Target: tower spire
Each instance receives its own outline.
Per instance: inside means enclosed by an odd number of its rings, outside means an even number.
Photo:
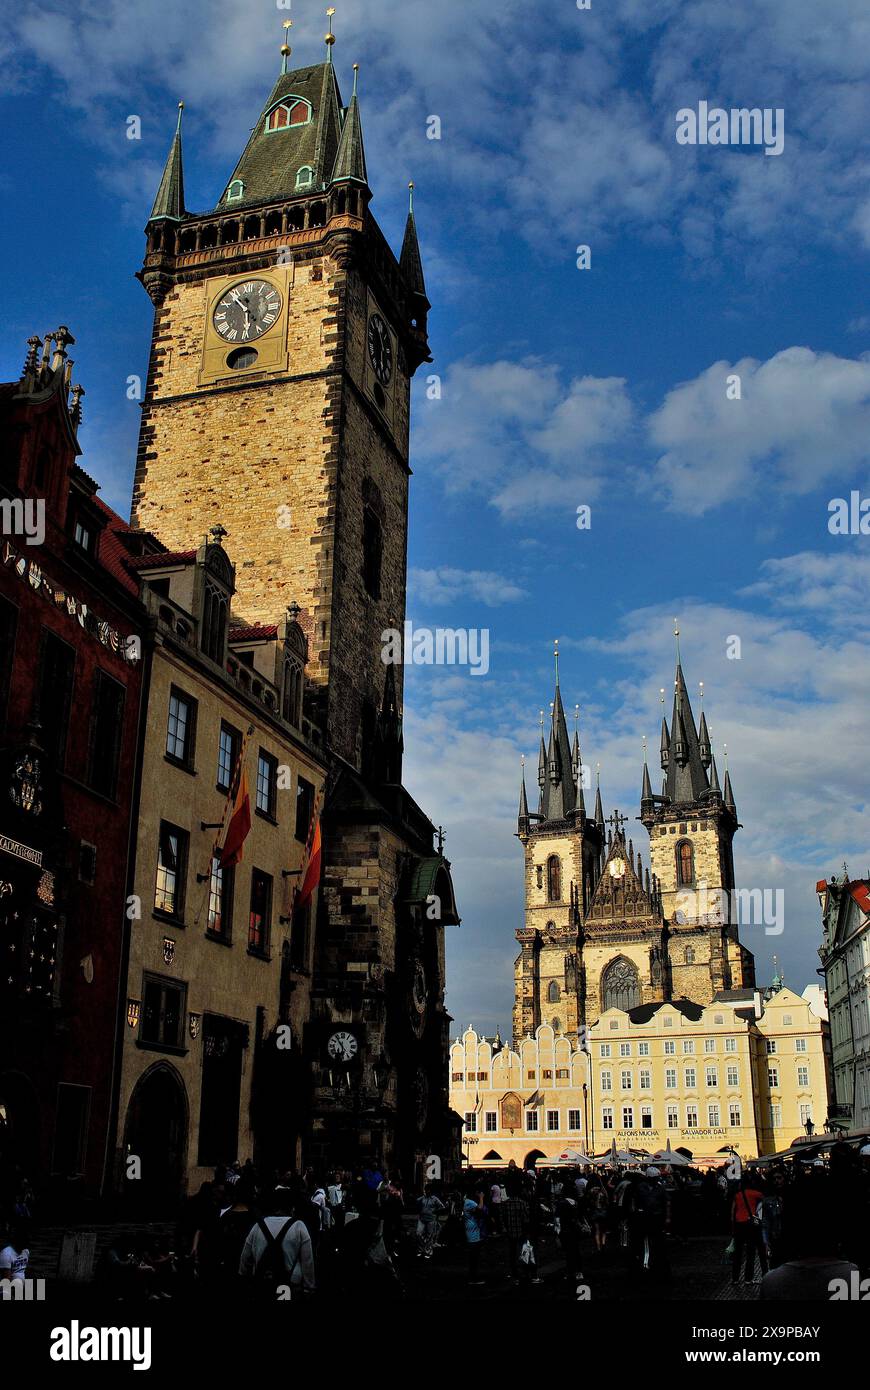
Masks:
[[[523,754],[521,758],[521,787],[519,803],[518,820],[518,835],[522,835],[528,832],[529,826],[529,814],[525,781],[525,758]]]
[[[179,221],[185,216],[181,130],[181,126],[184,102],[179,100],[176,130],[169,151],[161,180],[150,215],[149,222],[159,219]]]
[[[647,741],[645,736],[643,742],[643,769],[642,788],[640,808],[640,818],[643,824],[649,828],[653,821],[655,808],[647,759]]]
[[[332,27],[332,19],[335,13],[335,8],[331,6],[326,10],[326,14],[329,20],[329,28],[328,32],[324,37],[324,41],[327,47],[327,63],[332,64],[332,51],[335,41],[335,37]]]
[[[349,106],[345,115],[332,174],[331,183],[350,180],[368,187],[367,171],[359,110],[357,90],[358,64],[354,64],[354,87]]]
[[[284,36],[284,41],[281,46],[280,50],[282,59],[281,70],[281,75],[287,75],[288,71],[288,60],[291,54],[291,49],[288,42],[289,38],[289,31],[292,26],[292,20],[288,19],[283,22]]]

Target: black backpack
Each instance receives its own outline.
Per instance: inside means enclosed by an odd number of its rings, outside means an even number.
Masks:
[[[254,1277],[259,1287],[265,1292],[276,1293],[279,1285],[289,1283],[292,1271],[287,1272],[283,1249],[283,1242],[289,1229],[294,1223],[294,1219],[291,1215],[286,1221],[277,1234],[273,1235],[263,1219],[259,1219],[256,1223],[266,1240],[266,1247],[256,1264]]]

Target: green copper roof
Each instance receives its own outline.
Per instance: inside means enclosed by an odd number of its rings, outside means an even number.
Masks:
[[[415,292],[425,298],[426,294],[422,263],[413,211],[409,211],[400,257],[400,268],[406,280]]]
[[[332,174],[332,181],[355,180],[367,186],[368,181],[357,97],[354,93],[344,119],[338,149]]]
[[[297,191],[297,172],[306,167],[313,169],[313,180],[308,188],[319,191],[328,184],[334,166],[341,133],[341,101],[333,66],[327,62],[280,75],[259,115],[244,151],[229,179],[217,207],[249,207],[291,196]],[[272,108],[285,101],[292,106],[292,97],[307,102],[310,108],[310,119],[304,123],[266,131],[266,119]],[[237,179],[244,185],[241,199],[227,200],[226,191]]]
[[[179,104],[178,120],[176,129],[150,216],[149,221],[161,218],[181,220],[185,213],[181,137],[181,115],[183,107]]]

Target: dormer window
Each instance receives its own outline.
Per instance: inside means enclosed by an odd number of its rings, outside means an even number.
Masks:
[[[235,179],[230,184],[227,190],[226,197],[226,202],[228,203],[242,200],[244,195],[245,187],[243,181],[239,179]]]
[[[264,128],[265,133],[271,133],[291,127],[306,124],[311,120],[311,107],[309,103],[301,99],[292,98],[275,106],[266,116]]]
[[[297,191],[309,189],[313,187],[314,179],[314,169],[310,166],[303,166],[297,171],[295,187]]]
[[[93,551],[93,547],[94,537],[92,529],[85,524],[82,520],[78,519],[75,524],[74,535],[74,539],[75,543],[81,550],[90,555]]]

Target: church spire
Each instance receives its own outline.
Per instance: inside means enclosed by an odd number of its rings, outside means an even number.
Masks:
[[[367,172],[357,94],[358,64],[354,64],[354,86],[350,104],[345,114],[331,179],[331,183],[353,181],[368,187]]]
[[[518,820],[518,835],[521,836],[528,833],[529,827],[529,813],[525,781],[525,759],[523,755],[521,762],[521,787],[519,803]]]
[[[409,209],[400,256],[400,269],[413,294],[426,302],[427,309],[430,305],[426,295],[426,290],[413,206],[414,182],[409,182]]]
[[[723,745],[725,760],[724,794],[723,796],[725,807],[736,817],[737,813],[736,808],[727,760],[727,745]]]
[[[545,820],[563,820],[576,811],[578,803],[577,785],[572,772],[573,760],[559,682],[559,655],[557,638],[554,652],[555,674],[555,688],[548,748],[545,760],[546,779],[544,784],[541,810]]]
[[[181,220],[185,216],[181,131],[181,126],[184,102],[179,100],[177,123],[176,129],[166,162],[161,180],[150,215],[149,222],[159,219]]]
[[[594,819],[596,825],[603,835],[605,826],[600,788],[600,764],[596,771],[596,793]]]
[[[668,755],[666,764],[664,756],[666,738],[663,731],[662,747],[668,800],[677,804],[694,804],[708,787],[708,781],[679,654],[679,629],[675,622],[675,636],[677,643],[677,658],[674,685],[674,699],[670,734],[667,740]],[[702,727],[709,743],[709,735],[706,730],[706,721],[702,719]]]
[[[644,738],[643,745],[644,754],[642,788],[640,807],[640,818],[643,824],[649,828],[653,821],[655,812],[655,807],[647,759],[647,751],[646,738]]]

